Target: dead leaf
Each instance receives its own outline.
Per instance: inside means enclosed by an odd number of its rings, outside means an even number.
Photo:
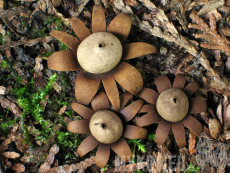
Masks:
[[[225,3],[225,1],[223,0],[211,0],[206,4],[205,5],[202,9],[201,7],[201,9],[198,13],[197,15],[200,16],[207,13],[208,12],[218,8],[224,5]]]
[[[1,155],[4,157],[14,159],[20,157],[20,154],[19,154],[15,152],[3,152]]]
[[[55,80],[52,84],[54,88],[55,91],[59,93],[61,90],[61,86],[59,85],[58,84]]]
[[[25,166],[22,164],[19,163],[15,164],[13,167],[12,165],[12,170],[16,170],[14,171],[17,173],[25,172]]]
[[[218,120],[214,119],[210,119],[209,122],[209,129],[211,136],[215,139],[216,139],[220,136],[221,130],[221,126]]]
[[[195,132],[194,134],[191,130],[189,134],[189,139],[188,144],[189,142],[189,151],[190,155],[194,155],[196,152],[195,146],[196,144],[196,137]]]
[[[217,112],[216,113],[219,120],[222,126],[223,124],[223,108],[222,103],[220,103],[217,108]]]
[[[53,38],[52,36],[46,36],[48,37],[40,38],[33,39],[22,41],[11,41],[11,43],[9,44],[0,45],[0,50],[5,50],[12,47],[16,47],[20,45],[29,46],[29,47],[34,45],[39,42],[46,42],[46,43],[50,42]]]
[[[6,89],[4,86],[0,86],[0,95],[5,95]]]
[[[64,113],[67,107],[68,106],[64,106],[59,110],[58,114],[61,115]]]

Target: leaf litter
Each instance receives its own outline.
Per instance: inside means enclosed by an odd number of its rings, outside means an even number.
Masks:
[[[26,172],[73,172],[77,170],[82,173],[86,170],[95,171],[101,171],[95,167],[95,156],[89,155],[85,158],[79,158],[75,152],[83,136],[73,137],[66,130],[66,120],[76,118],[70,107],[74,99],[74,81],[78,72],[58,72],[58,79],[52,83],[53,89],[43,96],[39,104],[44,119],[49,120],[52,131],[47,141],[40,137],[42,133],[41,128],[32,116],[22,117],[24,111],[18,102],[17,98],[10,88],[22,88],[32,83],[32,87],[27,92],[40,90],[46,87],[46,83],[53,72],[47,69],[46,61],[48,56],[58,50],[67,50],[66,46],[47,34],[54,29],[60,29],[71,34],[72,30],[69,23],[68,17],[79,17],[84,23],[90,27],[90,21],[93,3],[88,0],[75,1],[71,0],[65,0],[57,2],[46,0],[36,1],[0,1],[7,4],[7,8],[1,4],[0,13],[0,51],[1,57],[0,76],[1,129],[1,135],[0,152],[2,160],[5,165],[1,168],[5,171]],[[189,82],[193,76],[200,83],[202,91],[198,95],[206,99],[211,110],[207,113],[196,115],[202,122],[205,133],[211,141],[214,149],[224,143],[228,154],[229,153],[230,133],[230,108],[229,104],[230,88],[229,79],[230,63],[229,40],[230,22],[229,18],[230,10],[228,2],[212,0],[194,1],[183,1],[175,0],[171,1],[127,0],[106,0],[98,1],[94,0],[94,4],[102,4],[105,8],[107,24],[117,15],[122,12],[130,15],[134,26],[127,42],[140,41],[145,41],[156,46],[159,51],[155,54],[147,56],[131,62],[142,74],[146,87],[155,87],[152,78],[162,74],[184,74]],[[181,151],[174,148],[173,137],[168,137],[166,144],[158,147],[154,142],[150,142],[152,154],[156,160],[151,164],[145,160],[135,163],[126,164],[115,169],[115,164],[113,158],[105,168],[105,172],[115,172],[119,170],[134,171],[143,169],[149,166],[153,172],[161,172],[162,170],[173,171],[168,162],[172,155],[183,155],[184,162],[188,168],[191,161],[197,164],[192,158],[196,153],[196,147],[199,141],[190,130],[186,131],[188,145]],[[229,171],[230,160],[226,160],[226,165],[220,168],[213,168],[208,164],[203,164],[203,170],[212,170],[218,172]],[[25,133],[29,133],[33,146],[25,142]],[[136,157],[145,155],[135,150]],[[176,172],[182,168],[174,166]],[[73,149],[65,149],[69,144]],[[143,140],[143,144],[148,144],[147,140]],[[213,161],[218,161],[213,155]],[[45,21],[40,23],[37,21]]]

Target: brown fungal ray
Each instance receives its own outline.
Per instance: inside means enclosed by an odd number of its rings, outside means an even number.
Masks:
[[[156,111],[156,105],[149,104],[147,105],[143,105],[139,111],[138,113],[143,113]]]
[[[190,115],[187,115],[182,121],[182,122],[184,125],[185,126],[191,130],[199,137],[201,134],[203,130],[201,123],[196,119]]]
[[[86,138],[85,138],[79,146],[77,150],[78,155],[81,157],[82,157],[86,154],[91,151],[95,148],[96,148],[96,147],[99,143],[91,134]]]
[[[134,95],[136,95],[139,93],[143,86],[143,80],[141,75],[138,70],[129,64],[125,62],[121,62],[114,70],[113,73],[114,78],[123,88],[129,92]]]
[[[186,139],[185,130],[183,124],[180,122],[182,121],[176,123],[172,123],[172,130],[176,141],[179,148],[181,148],[185,147],[186,143]]]
[[[47,61],[48,67],[49,68],[53,70],[60,71],[73,71],[80,70],[81,68],[78,62],[76,57],[76,53],[74,51],[68,50],[62,50],[57,52],[56,52],[51,55],[48,59]]]
[[[136,126],[131,125],[127,125],[125,131],[123,135],[123,137],[131,139],[142,139],[146,138],[147,134],[147,130],[143,128]]]
[[[139,94],[138,95],[143,99],[149,103],[154,104],[156,104],[157,99],[159,95],[160,94],[155,91],[151,89],[147,88],[143,88]]]
[[[94,5],[92,15],[92,33],[101,32],[106,32],[106,20],[103,8],[101,7],[103,6],[98,5]]]
[[[175,80],[174,78],[173,88],[181,89],[181,91],[184,87],[186,82],[186,80],[185,76],[181,75],[176,75]]]
[[[85,134],[90,133],[89,126],[89,120],[78,120],[70,122],[67,124],[67,130],[70,132],[74,133]]]
[[[71,104],[72,109],[76,112],[81,116],[84,118],[89,120],[94,113],[94,111],[90,109],[89,108],[82,105],[78,103],[72,103],[72,106]]]
[[[147,114],[146,114],[139,118],[135,121],[135,124],[141,127],[156,123],[159,123],[161,120],[162,119],[159,115],[156,109],[156,107],[154,107],[154,110],[153,110]]]
[[[158,144],[163,145],[166,140],[167,137],[171,128],[171,124],[173,123],[170,123],[162,119],[161,118],[160,124],[158,126],[155,137],[154,141]]]
[[[86,105],[88,105],[97,92],[100,82],[100,78],[99,74],[98,76],[94,74],[93,76],[92,74],[82,71],[81,71],[77,78],[75,82],[75,95],[77,102]]]
[[[75,17],[71,17],[69,20],[70,23],[75,33],[80,41],[82,41],[91,34],[89,30],[81,20]]]
[[[107,32],[114,34],[121,42],[121,43],[125,41],[125,40],[128,36],[131,28],[132,20],[130,16],[126,14],[122,13],[119,14],[112,20],[107,29]]]
[[[101,168],[105,167],[109,159],[110,153],[110,145],[106,144],[101,144],[103,143],[99,144],[99,146],[96,153],[96,163],[97,167]]]
[[[187,85],[183,90],[184,92],[187,96],[188,97],[190,97],[197,89],[198,91],[199,85],[194,79],[194,81]]]
[[[126,106],[127,102],[131,99],[132,96],[133,95],[128,92],[125,92],[121,94],[120,97],[121,107],[120,108],[121,110]]]
[[[100,92],[92,99],[91,104],[92,107],[95,112],[101,110],[108,110],[110,107],[108,99],[106,95],[102,90],[101,92]]]
[[[192,114],[204,112],[208,111],[207,110],[207,104],[206,100],[200,98],[192,97],[193,98],[189,98],[189,113]]]
[[[167,76],[161,75],[163,76],[158,76],[160,77],[155,78],[155,83],[157,87],[159,93],[161,93],[166,90],[170,88],[172,88],[171,82],[170,81]]]
[[[131,158],[131,151],[129,146],[125,140],[126,139],[122,138],[120,139],[116,142],[112,144],[111,143],[111,148],[121,159],[122,160],[125,162],[128,162]]]
[[[145,55],[149,54],[156,53],[156,51],[157,51],[155,46],[142,42],[134,42],[136,43],[124,44],[123,46],[123,50],[122,59],[126,60],[134,58]]]
[[[143,104],[143,100],[138,100],[134,102],[123,109],[124,110],[119,111],[119,114],[120,112],[123,116],[126,122],[130,121],[137,113],[139,111]]]
[[[120,102],[118,90],[117,85],[115,81],[112,77],[113,76],[107,76],[109,77],[102,76],[102,82],[106,93],[108,98],[116,111],[119,111],[120,109]]]
[[[59,31],[52,31],[51,30],[50,35],[54,37],[65,44],[75,52],[77,51],[77,48],[80,43],[80,41],[75,37],[66,33],[67,32]]]

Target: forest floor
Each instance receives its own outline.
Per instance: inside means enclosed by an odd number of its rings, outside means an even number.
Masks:
[[[230,161],[229,157],[230,135],[230,108],[229,104],[230,86],[230,0],[224,0],[144,0],[48,0],[0,0],[0,134],[0,172],[10,173],[33,172],[65,173],[76,172],[133,172],[185,172],[189,173],[198,172],[229,172]],[[132,160],[125,164],[112,152],[106,167],[100,169],[95,164],[96,149],[81,158],[75,151],[84,139],[87,135],[74,134],[67,131],[67,122],[81,118],[78,114],[72,110],[71,105],[75,101],[74,88],[79,71],[61,72],[50,70],[47,65],[47,58],[56,51],[69,49],[66,45],[48,34],[53,30],[64,31],[70,34],[75,35],[68,19],[72,17],[79,17],[91,32],[91,23],[92,11],[94,4],[101,4],[105,12],[107,25],[120,13],[125,13],[132,16],[132,27],[129,35],[125,43],[144,42],[154,45],[157,49],[156,53],[127,61],[143,75],[144,87],[156,89],[154,78],[161,75],[166,75],[173,80],[177,74],[184,74],[188,82],[194,79],[199,83],[199,87],[194,96],[207,100],[208,111],[194,115],[201,123],[205,132],[199,139],[186,127],[186,147],[179,149],[172,134],[169,135],[164,145],[157,145],[154,141],[157,125],[148,126],[148,138],[140,140],[128,140],[133,156]],[[203,142],[202,154],[197,151],[198,147]],[[100,86],[99,91],[104,89]]]

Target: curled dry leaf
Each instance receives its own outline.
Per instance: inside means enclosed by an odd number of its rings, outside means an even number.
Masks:
[[[222,118],[223,107],[221,103],[220,103],[217,108],[217,113],[216,113],[221,124],[222,126],[223,124],[223,116]]]
[[[4,86],[0,86],[0,95],[5,95],[6,89]]]
[[[51,41],[54,38],[51,36],[46,36],[48,37],[40,38],[33,39],[22,41],[10,41],[12,42],[7,44],[1,45],[0,46],[0,50],[5,50],[12,47],[16,47],[20,45],[29,46],[29,47],[34,45],[39,42],[47,43]],[[0,12],[1,14],[1,10]]]
[[[50,153],[46,156],[45,163],[40,166],[39,171],[39,172],[44,173],[50,169],[51,165],[51,163],[52,165],[55,157],[55,153],[56,155],[59,151],[59,146],[56,144],[54,144],[50,149]]]
[[[104,171],[103,173],[108,173],[121,172],[119,173],[130,172],[140,170],[145,167],[146,167],[148,163],[146,162],[139,162],[141,163],[136,163],[130,164],[123,166],[116,167],[115,169],[109,169]]]
[[[20,154],[19,154],[15,152],[3,152],[1,155],[4,157],[14,159],[20,157]]]
[[[224,116],[224,131],[228,131],[228,130],[230,126],[230,105],[228,105]]]
[[[51,169],[45,172],[48,173],[70,173],[75,171],[78,170],[82,172],[88,167],[89,167],[94,164],[96,163],[95,160],[95,156],[91,156],[91,157],[86,159],[85,161],[81,161],[80,163],[68,165],[59,166]]]
[[[65,106],[64,106],[59,110],[58,114],[61,115],[64,113],[67,108],[66,104]]]
[[[195,146],[196,142],[196,137],[195,132],[194,134],[191,130],[190,132],[189,137],[189,151],[190,155],[194,155],[196,152]]]
[[[208,12],[218,8],[224,5],[225,4],[225,0],[212,0],[208,1],[205,2],[207,2],[203,8],[201,8],[201,9],[198,13],[199,17],[200,16]]]
[[[13,103],[9,100],[0,95],[0,102],[2,107],[5,108],[9,108],[12,112],[12,113],[18,117],[20,117],[21,112],[19,108]]]
[[[15,164],[13,167],[12,165],[12,170],[16,170],[14,171],[17,173],[25,172],[25,166],[22,164],[19,163]]]
[[[214,14],[210,14],[209,16],[210,23],[210,27],[199,17],[194,13],[196,12],[192,12],[190,16],[191,18],[196,24],[189,23],[188,27],[191,28],[197,29],[203,31],[203,33],[201,34],[195,34],[196,39],[197,38],[201,38],[206,40],[206,42],[204,42],[200,43],[200,46],[204,47],[204,48],[221,50],[223,52],[227,55],[230,55],[230,48],[229,46],[221,36],[217,33],[216,28],[216,20],[214,16]]]
[[[216,139],[220,136],[221,130],[221,126],[218,120],[214,119],[210,119],[209,122],[209,129],[211,136],[215,139]]]

